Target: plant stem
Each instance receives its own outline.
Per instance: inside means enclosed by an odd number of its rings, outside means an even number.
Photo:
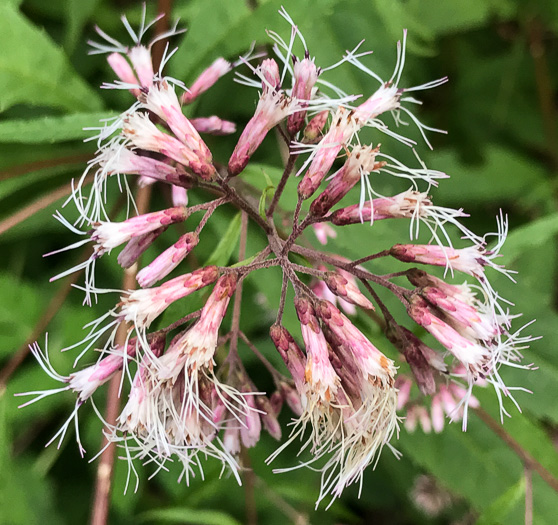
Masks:
[[[40,211],[64,197],[72,193],[72,188],[66,184],[64,185],[50,192],[23,208],[19,210],[12,215],[0,222],[0,235],[34,215],[36,213]],[[87,177],[84,184],[92,183],[93,177]]]
[[[538,473],[541,477],[554,491],[558,492],[558,479],[552,474],[514,439],[504,428],[504,427],[495,420],[482,408],[477,408],[475,411],[483,422],[506,443],[506,444],[522,461],[526,467]]]
[[[525,488],[525,525],[533,525],[533,497],[532,476],[532,472],[530,468],[526,465],[524,466]]]
[[[294,167],[298,155],[290,155],[286,165],[285,169],[275,192],[272,200],[266,214],[267,218],[271,218],[276,207],[283,192],[287,182]]]
[[[237,285],[234,298],[231,328],[231,338],[229,350],[230,354],[236,354],[238,345],[238,341],[240,321],[242,295],[243,279],[240,279]],[[248,217],[247,213],[243,211],[241,215],[241,227],[239,245],[239,253],[238,257],[240,261],[244,260],[246,253],[246,248],[248,224]]]
[[[91,519],[91,525],[106,525],[108,521],[109,507],[116,448],[116,443],[109,443],[104,435],[102,447],[103,451],[100,458],[97,470],[95,489]],[[107,394],[107,402],[105,414],[105,421],[110,425],[115,425],[120,408],[120,400],[119,396],[122,372],[120,370],[110,381]],[[148,212],[151,190],[151,186],[145,186],[138,189],[136,200],[138,215]],[[124,290],[133,290],[136,285],[136,276],[139,264],[136,264],[129,269],[125,271],[122,285]],[[126,323],[122,322],[119,326],[116,335],[115,344],[125,346],[129,329]]]

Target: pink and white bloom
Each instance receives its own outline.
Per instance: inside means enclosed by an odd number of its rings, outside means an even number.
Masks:
[[[278,67],[275,61],[267,58],[255,71],[262,81],[262,90],[259,101],[254,114],[244,129],[234,150],[229,160],[228,168],[231,176],[238,175],[246,166],[251,157],[270,130],[300,107],[297,100],[288,96],[279,88],[280,78]]]
[[[168,281],[157,287],[131,291],[128,295],[122,296],[118,316],[129,322],[133,322],[137,329],[147,329],[160,314],[174,302],[216,281],[219,274],[217,267],[213,266],[207,266],[190,273],[182,275]]]
[[[491,355],[490,349],[475,341],[472,341],[464,337],[451,326],[435,315],[423,299],[414,295],[408,308],[409,315],[416,322],[422,326],[429,332],[449,351],[465,366],[469,374],[469,381],[475,381],[478,376],[483,377],[489,370],[489,366]]]
[[[351,151],[343,167],[336,173],[328,184],[325,190],[313,201],[310,207],[310,211],[314,216],[319,217],[323,216],[349,192],[362,178],[367,176],[372,171],[376,171],[385,164],[382,162],[376,162],[376,156],[379,151],[379,147],[373,148],[370,146],[355,146]]]
[[[128,241],[135,237],[144,235],[174,223],[183,222],[188,216],[187,208],[181,207],[175,207],[156,212],[148,213],[134,217],[122,222],[100,222],[93,225],[93,229],[90,235],[92,240],[96,243],[95,251],[97,257]]]
[[[301,180],[298,187],[298,192],[301,197],[305,199],[309,198],[317,189],[331,168],[339,153],[344,146],[348,145],[354,135],[359,129],[353,118],[353,113],[340,106],[332,117],[332,122],[327,132],[316,146],[309,168]]]
[[[143,107],[154,113],[168,125],[175,137],[187,147],[199,160],[199,164],[204,166],[204,170],[195,166],[190,166],[192,170],[201,176],[205,174],[204,178],[209,178],[208,174],[214,171],[211,152],[193,125],[183,114],[176,94],[174,88],[167,80],[164,79],[155,83],[147,93],[140,96],[140,101]]]

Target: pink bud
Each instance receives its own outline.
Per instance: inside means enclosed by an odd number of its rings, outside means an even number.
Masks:
[[[298,391],[301,392],[305,374],[306,362],[306,357],[288,331],[283,327],[279,325],[273,325],[270,329],[270,335],[273,342],[290,372]],[[286,397],[288,403],[290,398]]]
[[[323,223],[316,223],[311,225],[317,238],[321,245],[327,245],[327,238],[337,238],[337,233],[329,224],[321,222]]]
[[[299,101],[310,100],[312,97],[312,92],[319,75],[319,70],[310,58],[306,58],[301,61],[296,61],[294,65],[294,85],[292,91],[291,96],[298,99]],[[292,136],[296,133],[303,127],[306,111],[299,111],[289,116],[287,123],[287,130]],[[303,103],[301,107],[305,107]]]
[[[223,120],[216,116],[206,117],[194,118],[190,120],[191,123],[198,132],[214,135],[228,135],[236,132],[236,124],[227,120]]]
[[[412,381],[406,377],[399,376],[396,381],[395,386],[398,390],[397,410],[401,410],[407,403],[410,397],[410,393],[412,385]]]
[[[171,185],[172,193],[172,201],[174,206],[188,206],[188,196],[187,189],[183,187],[179,186]]]
[[[350,303],[361,307],[361,308],[373,310],[375,309],[373,305],[368,298],[363,295],[358,288],[355,280],[353,276],[349,274],[346,276],[335,272],[327,275],[325,282],[329,289],[337,296]]]
[[[432,422],[435,433],[439,433],[443,430],[445,422],[444,412],[443,410],[441,396],[438,394],[432,398],[431,407]]]
[[[128,84],[139,85],[139,82],[131,66],[124,56],[119,53],[115,52],[107,55],[107,62],[121,81]],[[131,92],[137,97],[140,93],[140,89],[132,89]]]
[[[282,389],[277,391],[276,391],[271,395],[270,400],[272,411],[273,413],[278,414],[280,413],[282,408],[283,402],[283,397]]]
[[[139,45],[131,48],[128,52],[128,56],[132,64],[140,83],[143,88],[147,88],[152,87],[154,75],[151,54],[149,49],[144,46]]]
[[[245,415],[244,420],[244,425],[240,425],[240,433],[242,444],[247,448],[254,447],[260,439],[261,427],[260,415],[257,411],[254,395],[245,395],[246,404],[249,409]]]
[[[320,136],[323,129],[327,121],[329,114],[329,110],[324,110],[312,118],[306,127],[304,131],[304,137],[307,142],[313,142]]]
[[[434,376],[433,369],[440,371],[447,372],[447,368],[442,357],[436,352],[428,347],[417,337],[411,332],[403,327],[399,326],[395,328],[388,330],[387,337],[403,354],[412,371],[421,392],[425,395],[430,395],[436,392],[436,381]],[[434,356],[438,357],[439,363],[433,359]]]
[[[219,78],[229,72],[232,67],[229,62],[222,58],[218,58],[206,69],[199,76],[190,87],[187,92],[182,95],[182,104],[190,104],[196,98],[215,84]]]
[[[239,423],[234,419],[232,419],[227,422],[223,438],[223,443],[224,447],[230,454],[235,455],[240,453],[241,448]]]
[[[276,440],[280,440],[282,432],[281,431],[281,427],[277,419],[277,413],[274,409],[272,404],[266,396],[256,396],[256,405],[259,411],[261,411],[261,421],[266,431]]]
[[[184,235],[173,245],[160,254],[157,258],[144,268],[137,274],[137,280],[141,287],[144,288],[151,286],[156,282],[168,275],[192,250],[199,243],[199,237],[194,233],[188,233]]]
[[[138,258],[142,255],[158,236],[166,230],[166,227],[162,227],[158,229],[139,236],[133,237],[119,254],[117,260],[121,267],[128,268],[134,264]]]
[[[257,69],[258,69],[259,75],[262,79],[262,89],[265,91],[270,90],[275,91],[280,88],[281,77],[279,69],[277,62],[273,59],[264,59]]]

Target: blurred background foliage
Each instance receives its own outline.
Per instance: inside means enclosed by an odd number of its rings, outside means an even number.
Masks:
[[[525,320],[538,319],[530,332],[542,336],[525,355],[540,368],[536,371],[507,370],[506,383],[524,386],[534,393],[516,393],[524,413],[508,407],[513,416],[500,427],[496,397],[490,390],[478,392],[485,413],[472,413],[467,434],[455,423],[438,435],[402,432],[396,446],[404,455],[399,461],[385,450],[375,471],[367,470],[360,500],[355,486],[328,510],[312,510],[319,483],[318,475],[309,470],[274,476],[263,461],[276,445],[267,434],[250,454],[255,486],[239,487],[232,478],[219,479],[219,466],[208,462],[205,481],[196,478],[189,488],[176,482],[177,472],[162,472],[147,483],[152,467],[142,467],[139,490],[124,495],[126,464],[117,461],[110,523],[183,523],[231,525],[245,522],[246,500],[255,499],[259,523],[426,523],[524,524],[526,495],[533,500],[533,523],[554,525],[558,515],[558,369],[557,334],[558,130],[556,124],[558,97],[558,3],[554,0],[286,0],[281,2],[299,25],[318,64],[330,65],[363,38],[374,53],[367,63],[382,76],[389,77],[395,58],[395,45],[404,27],[409,29],[408,59],[402,85],[414,85],[448,74],[450,83],[421,95],[425,105],[419,110],[421,120],[450,134],[430,136],[435,150],[421,149],[428,166],[451,174],[434,193],[437,204],[462,207],[472,215],[467,224],[480,234],[492,231],[500,208],[510,216],[511,230],[502,261],[518,272],[517,285],[493,275],[503,296],[513,301]],[[102,56],[87,56],[87,40],[94,37],[94,24],[124,42],[128,41],[118,16],[123,12],[137,24],[142,9],[137,2],[121,0],[0,0],[0,360],[2,379],[0,398],[0,524],[82,524],[88,520],[97,463],[81,459],[70,434],[59,448],[42,446],[67,418],[73,403],[72,395],[59,395],[19,411],[13,393],[55,386],[30,358],[19,364],[27,340],[39,338],[48,326],[53,363],[63,372],[70,371],[72,357],[57,350],[82,338],[82,326],[110,308],[112,298],[104,298],[90,309],[81,306],[81,293],[64,282],[48,283],[49,277],[68,267],[80,254],[46,258],[41,255],[76,240],[51,216],[68,195],[70,179],[79,176],[95,151],[82,128],[95,125],[99,118],[125,109],[131,103],[128,93],[97,89],[101,83],[115,78]],[[171,11],[189,31],[172,42],[181,47],[169,65],[169,73],[188,84],[218,55],[233,60],[253,43],[268,45],[265,27],[287,34],[288,27],[276,13],[281,4],[271,0],[174,0]],[[242,328],[279,367],[267,335],[280,289],[279,272],[272,269],[247,281]],[[187,112],[200,116],[215,114],[243,125],[253,112],[256,92],[235,84],[229,74]],[[347,227],[327,248],[355,258],[405,241],[406,226]],[[235,258],[238,230],[231,211],[217,214],[204,234],[196,255],[198,262],[208,259],[225,231],[226,244],[217,254],[223,264]],[[266,186],[262,171],[277,181],[280,160],[273,136],[266,141],[243,177],[260,190]],[[369,93],[377,87],[374,80],[347,66],[330,72],[327,78],[349,92]],[[83,440],[90,459],[100,447],[100,428],[88,405],[81,414]],[[118,288],[122,276],[113,256],[99,266],[99,281]],[[249,371],[262,391],[273,385],[246,348],[241,349]],[[224,163],[234,147],[236,136],[208,140],[216,158]],[[382,350],[395,355],[370,318],[356,320]],[[164,315],[162,325],[195,308],[190,304],[177,303]],[[403,146],[382,139],[394,157],[411,158]],[[153,207],[167,206],[168,195],[160,190],[154,198]],[[264,242],[254,230],[247,249],[253,252]],[[392,182],[377,180],[379,192],[393,193]],[[278,466],[296,462],[293,452],[279,459]],[[161,237],[147,259],[173,237]],[[293,312],[288,310],[285,323],[296,331]],[[155,15],[157,2],[148,2],[148,10]],[[96,404],[105,406],[102,392]]]

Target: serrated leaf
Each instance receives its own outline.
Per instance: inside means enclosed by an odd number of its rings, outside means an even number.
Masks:
[[[10,4],[1,4],[0,9],[0,48],[2,52],[0,56],[0,112],[17,103],[54,107],[69,111],[93,111],[102,108],[101,98],[77,74],[60,48],[56,46],[45,33],[34,26]]]
[[[238,521],[229,515],[223,512],[211,510],[183,508],[170,508],[151,511],[143,514],[139,517],[141,522],[172,523],[190,524],[201,525],[241,525]]]
[[[114,113],[107,112],[103,113],[77,113],[56,117],[43,117],[35,119],[26,119],[8,120],[0,122],[0,143],[17,143],[28,144],[51,143],[66,141],[86,139],[92,135],[92,131],[84,131],[83,128],[97,125],[100,120],[112,117]]]
[[[226,231],[213,252],[205,263],[204,266],[212,265],[225,266],[229,261],[240,236],[241,224],[241,213],[239,211],[231,221]]]

